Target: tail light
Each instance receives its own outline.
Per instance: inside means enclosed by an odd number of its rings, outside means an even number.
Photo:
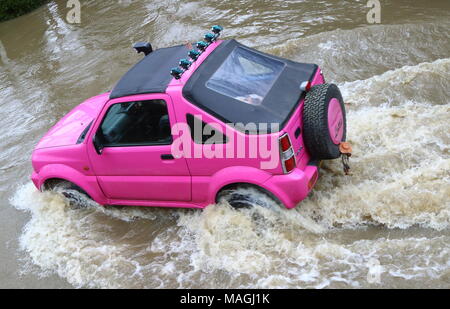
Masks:
[[[302,83],[300,87],[301,90],[305,92],[309,92],[312,86],[312,83],[309,81],[306,81],[302,82]]]
[[[286,133],[279,139],[280,149],[281,160],[283,168],[284,173],[287,174],[291,172],[296,166],[296,160],[295,155],[289,135]]]

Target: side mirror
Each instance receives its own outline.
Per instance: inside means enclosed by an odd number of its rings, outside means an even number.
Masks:
[[[93,143],[94,147],[98,155],[101,155],[103,151],[104,147],[103,142],[102,144],[102,139],[100,137],[98,133],[94,136]]]

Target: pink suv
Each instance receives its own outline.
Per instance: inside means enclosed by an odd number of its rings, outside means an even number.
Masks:
[[[224,198],[234,207],[256,204],[263,205],[272,200],[292,209],[306,197],[317,181],[319,161],[341,157],[339,146],[346,136],[346,123],[343,99],[336,85],[326,83],[318,65],[301,63],[266,54],[245,46],[234,40],[218,40],[222,28],[214,25],[212,33],[208,33],[203,41],[198,42],[195,49],[183,45],[153,50],[148,42],[135,45],[137,52],[144,52],[145,57],[122,78],[112,91],[92,98],[76,107],[64,117],[43,137],[34,150],[32,158],[33,169],[32,180],[39,190],[61,187],[79,191],[102,205],[124,205],[203,208]],[[265,193],[268,199],[261,194],[251,195],[251,189]]]

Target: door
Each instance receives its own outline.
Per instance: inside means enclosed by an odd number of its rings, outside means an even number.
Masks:
[[[176,123],[170,96],[160,94],[158,95],[141,95],[126,99],[118,99],[110,101],[105,107],[94,130],[103,150],[98,154],[92,142],[88,142],[88,151],[92,166],[103,192],[109,199],[124,200],[155,201],[191,201],[191,179],[185,158],[175,159],[171,154],[171,144],[175,138],[171,133],[171,127]]]

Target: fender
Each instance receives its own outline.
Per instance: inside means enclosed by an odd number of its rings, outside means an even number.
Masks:
[[[94,200],[98,203],[102,205],[107,205],[107,200],[98,184],[96,176],[89,176],[85,175],[74,169],[66,165],[60,164],[51,164],[45,166],[39,171],[38,178],[38,188],[41,189],[43,184],[49,179],[56,178],[68,181],[76,185],[82,189]]]
[[[245,183],[255,185],[264,189],[272,194],[282,202],[283,202],[279,195],[268,188],[268,187],[263,184],[274,175],[256,168],[245,166],[236,166],[234,167],[229,167],[221,170],[213,175],[210,180],[209,193],[209,203],[212,204],[216,202],[216,197],[220,190],[226,186],[231,184],[238,183]]]

